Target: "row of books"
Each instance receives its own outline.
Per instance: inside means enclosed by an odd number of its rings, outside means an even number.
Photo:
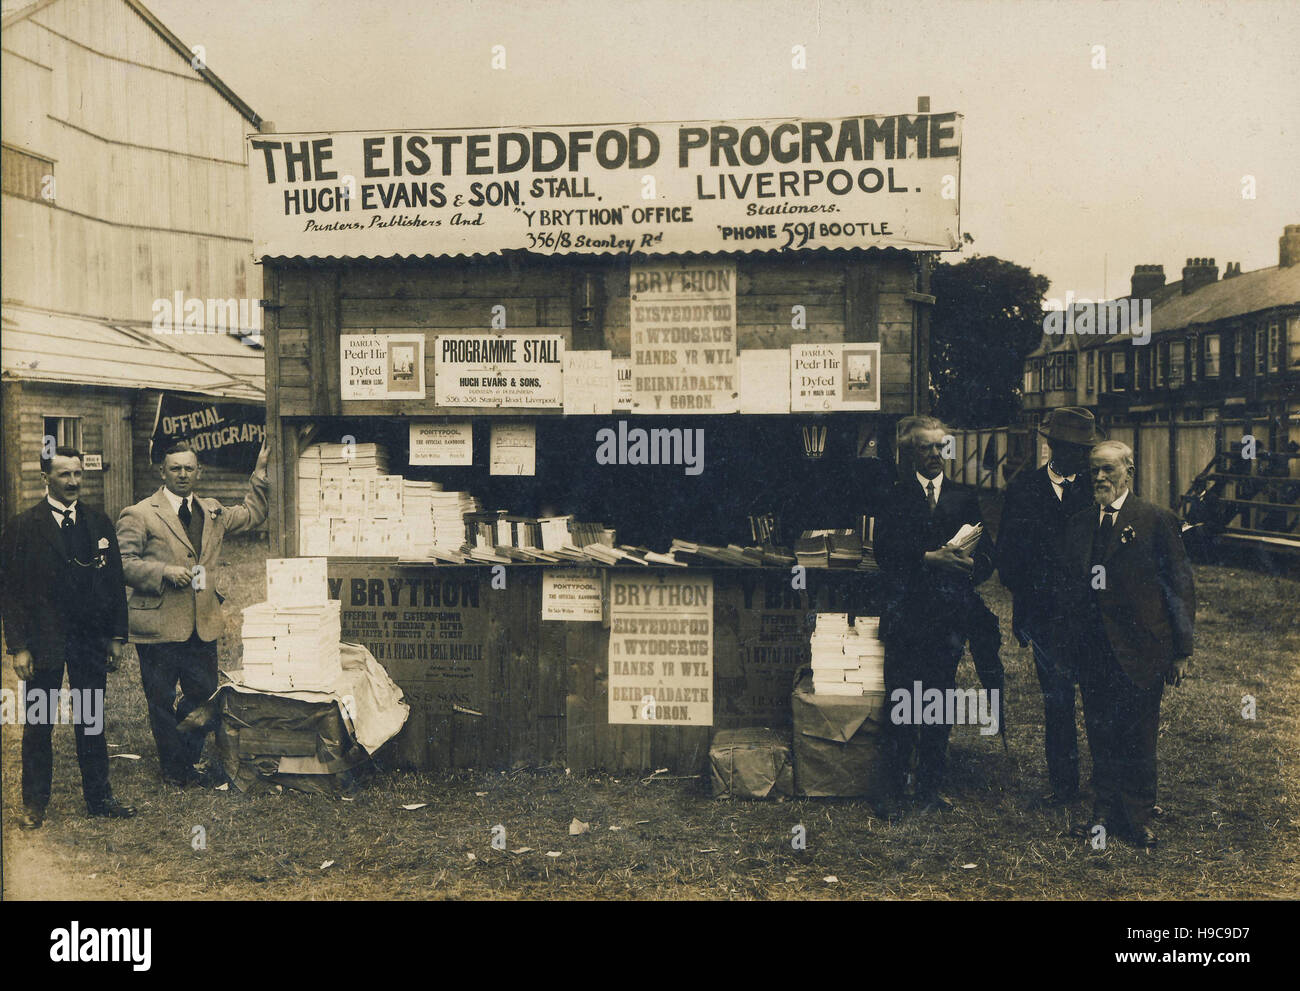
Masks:
[[[860,696],[866,692],[884,692],[884,648],[878,637],[879,617],[857,616],[851,626],[847,613],[817,613],[815,628],[810,638],[814,694]]]
[[[807,530],[795,542],[794,551],[798,564],[810,568],[851,568],[870,571],[878,570],[874,558],[874,518],[868,518],[867,539],[858,531],[851,529]]]

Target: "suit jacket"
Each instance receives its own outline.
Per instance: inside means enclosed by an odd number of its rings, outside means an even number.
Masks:
[[[78,500],[78,514],[88,527],[92,557],[98,556],[100,541],[106,541],[101,568],[84,568],[69,561],[59,526],[55,524],[48,502],[44,499],[9,522],[0,541],[0,605],[9,652],[29,650],[36,667],[46,669],[62,667],[69,643],[107,640],[127,637],[127,614],[122,563],[113,524],[101,510]],[[86,581],[89,592],[72,592],[73,581]]]
[[[224,628],[224,618],[213,580],[225,534],[253,530],[267,518],[269,480],[265,472],[257,472],[250,479],[249,492],[240,506],[224,507],[216,500],[195,496],[194,501],[205,513],[202,547],[196,549],[161,487],[152,496],[125,509],[118,520],[117,531],[126,581],[132,590],[128,608],[131,642],[148,644],[186,641],[196,631],[203,641],[217,640]],[[202,566],[208,574],[203,588],[175,587],[163,581],[164,570],[168,565]]]
[[[975,551],[973,575],[948,574],[925,567],[924,552],[938,549],[948,542],[965,523],[980,524],[982,517],[975,489],[944,479],[935,511],[931,514],[925,491],[910,470],[905,478],[894,485],[876,521],[874,546],[876,561],[891,583],[881,621],[881,638],[886,641],[903,632],[922,629],[936,631],[965,628],[967,610],[978,597],[974,587],[989,577],[994,570],[994,545],[986,530]]]
[[[1097,622],[1088,597],[1095,596],[1104,633],[1121,668],[1139,688],[1152,688],[1167,672],[1176,658],[1192,655],[1195,597],[1192,569],[1182,543],[1179,520],[1170,512],[1140,499],[1131,491],[1117,515],[1101,559],[1106,587],[1093,591],[1091,558],[1093,538],[1099,523],[1098,508],[1095,504],[1072,516],[1067,525],[1065,550],[1081,608],[1075,610],[1078,623]],[[1084,638],[1098,632],[1079,627],[1077,636]]]
[[[1012,631],[1024,647],[1030,635],[1041,642],[1062,643],[1069,638],[1068,619],[1075,607],[1064,551],[1065,526],[1070,517],[1093,504],[1090,487],[1084,473],[1077,477],[1062,499],[1057,498],[1047,470],[1044,466],[1036,470],[1018,475],[1007,488],[998,531],[997,564],[1000,581],[1013,595]]]

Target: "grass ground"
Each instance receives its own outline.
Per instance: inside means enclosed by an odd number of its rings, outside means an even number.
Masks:
[[[858,801],[715,802],[706,781],[569,776],[559,769],[441,775],[392,770],[375,777],[347,800],[288,792],[258,796],[162,786],[133,654],[110,679],[108,737],[111,759],[115,793],[141,813],[128,823],[84,818],[71,731],[56,729],[54,796],[42,831],[19,833],[19,731],[2,728],[4,897],[99,899],[569,899],[779,899],[783,898],[1108,899],[1294,898],[1300,895],[1300,582],[1232,568],[1197,566],[1198,618],[1194,678],[1166,694],[1161,720],[1160,849],[1146,854],[1114,840],[1102,851],[1071,835],[1069,812],[1037,808],[1033,800],[1047,788],[1042,753],[1042,700],[1028,652],[1007,645],[1009,748],[964,726],[954,733],[949,782],[958,808],[885,823]],[[230,594],[230,612],[264,597],[263,544],[231,543],[218,581]],[[1009,630],[1010,599],[994,579],[982,591]],[[236,621],[220,645],[223,666],[233,655]],[[506,828],[506,851],[491,847],[492,827]],[[792,849],[792,828],[806,828],[806,850]],[[976,684],[969,659],[964,659],[958,683]],[[1244,695],[1255,699],[1255,719],[1243,718]],[[5,660],[3,686],[17,687],[11,663]],[[589,832],[569,835],[574,818],[590,825]]]

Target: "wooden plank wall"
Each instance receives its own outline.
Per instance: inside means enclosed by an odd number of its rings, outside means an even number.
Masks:
[[[254,128],[132,9],[118,0],[62,0],[5,29],[3,128],[8,142],[54,162],[56,193],[53,202],[34,202],[7,195],[2,200],[6,244],[24,246],[5,255],[5,296],[33,306],[123,320],[151,320],[153,301],[179,292],[198,298],[258,298],[261,294],[260,268],[251,265],[245,134]]]
[[[280,416],[365,415],[412,415],[437,411],[464,415],[493,410],[440,409],[428,401],[348,402],[345,411],[339,399],[338,338],[345,333],[422,331],[426,336],[426,392],[433,396],[433,340],[438,334],[489,332],[493,305],[506,306],[507,333],[560,333],[569,348],[573,342],[573,286],[582,273],[592,270],[602,280],[605,303],[602,318],[604,344],[616,357],[630,354],[629,260],[548,258],[512,254],[490,258],[276,265],[278,277],[277,346],[267,352],[278,355]],[[737,333],[739,349],[782,348],[794,343],[829,341],[878,341],[882,344],[883,413],[911,414],[916,383],[912,374],[914,304],[903,295],[916,287],[911,256],[897,252],[870,252],[841,257],[827,255],[802,258],[737,257]],[[807,329],[792,329],[792,307],[804,306]]]
[[[487,567],[400,568],[406,578],[429,577],[444,584],[473,580],[480,591],[473,617],[465,623],[471,643],[481,639],[484,647],[482,711],[451,711],[434,699],[445,683],[424,681],[421,663],[407,659],[386,663],[411,705],[410,719],[393,745],[393,758],[400,764],[428,770],[519,768],[558,765],[574,771],[647,772],[662,768],[689,775],[702,770],[711,736],[717,729],[764,725],[779,728],[790,723],[787,699],[795,671],[808,661],[808,614],[817,610],[848,611],[858,615],[879,614],[879,578],[850,571],[813,571],[806,592],[790,592],[784,569],[714,569],[714,718],[712,727],[611,725],[608,719],[609,612],[603,622],[562,622],[541,620],[542,568],[527,566],[507,567],[507,587],[493,590]],[[343,639],[368,643],[366,626],[351,627],[350,610],[344,605]],[[330,575],[365,575],[363,560],[334,561]],[[787,631],[775,637],[767,633],[767,618],[796,619]],[[788,647],[775,658],[759,659],[755,647]],[[392,565],[378,574],[391,578]]]
[[[44,491],[40,468],[40,453],[44,435],[43,417],[82,417],[82,443],[84,451],[103,452],[105,417],[116,401],[126,394],[113,390],[24,382],[19,393],[21,398],[15,404],[16,419],[5,418],[5,448],[15,445],[20,452],[18,465],[20,473],[14,506],[5,508],[7,513],[21,511],[43,497]],[[83,474],[81,497],[91,504],[101,507],[104,502],[103,476],[100,472],[88,471]]]

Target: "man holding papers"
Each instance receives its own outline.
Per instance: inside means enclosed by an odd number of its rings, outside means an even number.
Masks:
[[[886,697],[893,713],[901,691],[905,697],[934,688],[949,697],[972,618],[987,610],[974,588],[993,572],[992,542],[985,533],[975,491],[943,477],[944,424],[932,417],[909,417],[900,423],[899,449],[901,480],[895,484],[879,516],[875,533],[875,559],[892,584],[881,620],[880,637],[885,645]],[[942,718],[916,725],[891,721],[888,731],[891,801],[902,797],[913,750],[916,757],[915,798],[924,808],[950,809],[952,802],[940,794],[951,724]]]

